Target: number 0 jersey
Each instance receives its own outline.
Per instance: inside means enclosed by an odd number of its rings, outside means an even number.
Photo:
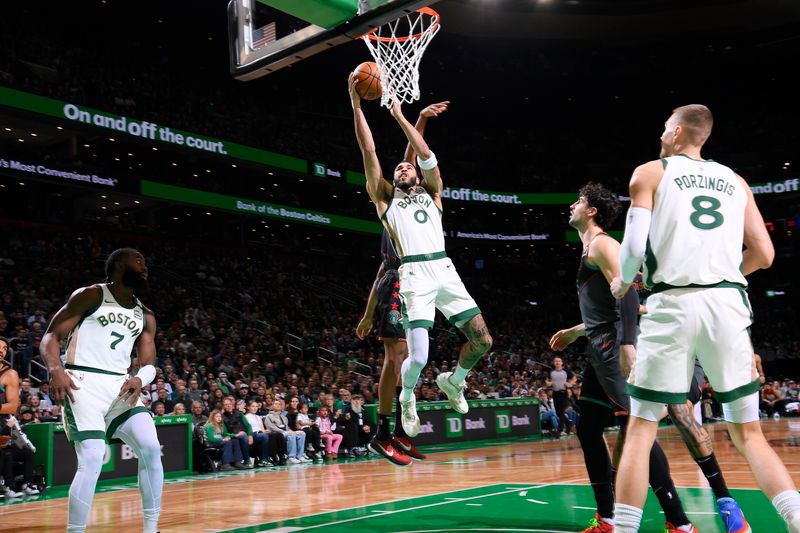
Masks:
[[[399,257],[403,259],[413,256],[429,255],[442,253],[442,258],[445,250],[444,237],[442,225],[442,214],[432,198],[422,186],[416,186],[407,193],[395,187],[392,200],[382,218],[395,246]]]
[[[98,284],[102,291],[101,299],[95,309],[89,311],[72,331],[68,339],[66,352],[62,357],[66,365],[91,368],[119,374],[126,374],[131,363],[131,358],[136,340],[144,329],[146,312],[137,298],[135,307],[127,308],[118,303],[106,284]]]
[[[710,160],[695,160],[683,154],[662,159],[664,174],[655,194],[644,272],[645,284],[657,291],[677,287],[717,285],[724,282],[735,283],[745,287],[747,283],[741,269],[745,209],[747,202],[747,193],[735,173],[728,167]]]

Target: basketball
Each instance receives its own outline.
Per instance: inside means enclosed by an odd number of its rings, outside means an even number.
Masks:
[[[355,87],[358,94],[362,99],[369,100],[375,100],[380,98],[382,94],[382,89],[378,67],[375,62],[363,62],[357,66],[354,72],[358,81]]]

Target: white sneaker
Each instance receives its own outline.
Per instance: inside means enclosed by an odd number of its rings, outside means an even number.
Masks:
[[[16,492],[10,488],[7,487],[5,491],[5,496],[8,498],[15,498],[24,496],[24,492]]]
[[[298,458],[300,462],[305,463],[312,462],[312,460],[306,456],[304,455]]]
[[[457,412],[463,414],[467,413],[469,409],[468,404],[464,396],[464,391],[466,387],[466,383],[462,381],[460,384],[454,384],[448,379],[452,376],[452,372],[445,372],[439,374],[436,379],[436,382],[440,390],[442,390],[447,396],[451,407]]]
[[[295,464],[300,464],[301,462],[300,460],[295,457],[289,457],[287,460],[288,463]]]
[[[23,492],[28,495],[36,495],[40,493],[40,491],[36,488],[27,484],[23,486]]]
[[[408,436],[413,438],[417,436],[420,430],[420,420],[416,410],[416,401],[415,396],[412,395],[411,399],[407,401],[400,400],[401,410],[401,422],[403,429]]]

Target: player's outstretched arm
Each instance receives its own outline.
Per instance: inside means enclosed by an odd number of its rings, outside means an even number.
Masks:
[[[747,194],[747,203],[745,209],[743,244],[746,248],[743,253],[743,272],[746,276],[757,270],[769,268],[772,264],[775,254],[774,247],[767,231],[761,214],[755,202],[754,196],[744,178],[738,177]]]
[[[420,113],[416,123],[414,127],[423,138],[428,118],[432,117],[436,117],[447,111],[450,101],[444,101],[442,102],[434,103],[424,108]],[[412,145],[408,143],[404,157],[404,161],[414,162],[414,158],[416,157],[416,153]]]
[[[382,214],[381,204],[385,204],[392,197],[392,186],[383,179],[374,141],[371,131],[361,108],[361,100],[355,88],[358,81],[354,73],[351,73],[348,79],[348,87],[354,115],[354,123],[356,136],[362,156],[366,178],[367,191],[371,199],[379,209],[379,214]]]
[[[364,313],[356,329],[357,337],[362,340],[366,338],[372,327],[372,323],[375,309],[377,305],[377,287],[385,272],[385,268],[383,262],[381,262],[377,274],[370,291]]]
[[[585,335],[585,326],[583,322],[570,328],[560,330],[553,335],[550,340],[549,343],[550,348],[555,351],[562,351],[580,337]]]
[[[86,287],[77,290],[72,294],[67,302],[53,317],[42,339],[40,346],[40,354],[48,366],[50,374],[50,395],[54,402],[61,405],[68,396],[74,403],[74,398],[71,391],[79,389],[65,371],[60,358],[60,342],[66,339],[80,321],[84,314],[98,306],[102,297],[100,289],[96,287]]]
[[[436,199],[439,195],[442,189],[442,182],[438,166],[438,162],[423,137],[415,127],[414,128],[402,113],[401,104],[396,100],[392,103],[391,114],[397,121],[405,135],[411,147],[417,155],[420,168],[425,179],[425,189]]]

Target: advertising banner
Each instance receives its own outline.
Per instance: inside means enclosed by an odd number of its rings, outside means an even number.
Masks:
[[[36,462],[46,466],[48,486],[69,485],[73,479],[77,466],[76,454],[66,437],[62,424],[44,423],[26,427],[26,432],[37,447]],[[156,429],[161,448],[161,458],[165,473],[192,473],[191,418],[188,416],[165,416],[155,418]],[[138,476],[138,460],[132,449],[126,443],[107,444],[100,476],[100,480],[133,477]]]
[[[539,418],[539,402],[537,398],[514,398],[499,400],[477,400],[469,401],[470,411],[463,415],[453,411],[448,402],[417,402],[417,409],[421,423],[421,431],[413,440],[418,446],[456,442],[486,440],[518,436],[540,435]],[[365,406],[370,417],[377,421],[377,405]]]

